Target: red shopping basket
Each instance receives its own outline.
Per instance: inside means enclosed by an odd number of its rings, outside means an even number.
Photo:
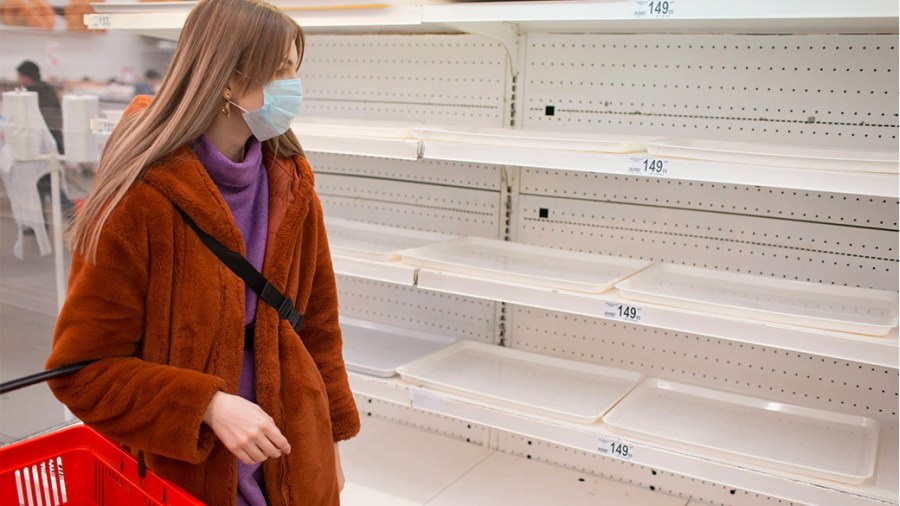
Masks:
[[[147,471],[141,485],[136,460],[129,454],[87,426],[78,425],[0,448],[0,504],[36,506],[75,505],[79,506],[92,505],[204,505],[182,489]]]
[[[140,474],[137,461],[117,445],[85,425],[77,425],[0,448],[0,505],[46,506],[69,505],[77,506],[106,505],[182,506],[183,505],[204,505],[182,489],[145,470]],[[87,362],[34,375],[0,385],[0,394],[73,372],[85,366]]]

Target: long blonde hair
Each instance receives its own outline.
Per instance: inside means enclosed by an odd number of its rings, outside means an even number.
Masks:
[[[222,110],[224,90],[233,71],[237,70],[263,84],[275,77],[291,44],[295,44],[300,55],[297,65],[302,61],[305,38],[302,30],[294,20],[268,3],[258,0],[201,0],[187,17],[170,68],[166,74],[156,97],[146,109],[123,119],[110,136],[100,162],[94,188],[82,209],[78,212],[69,236],[72,248],[95,260],[101,232],[110,215],[132,186],[142,178],[147,168],[203,134]],[[289,157],[303,152],[298,140],[289,129],[285,134],[267,141],[268,152],[280,157]],[[252,85],[253,80],[243,79],[244,87]]]

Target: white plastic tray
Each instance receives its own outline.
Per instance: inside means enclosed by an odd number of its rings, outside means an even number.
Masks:
[[[563,290],[570,290],[591,293],[601,293],[609,289],[618,281],[649,266],[651,262],[647,261],[567,251],[496,240],[473,237],[467,237],[452,241],[399,252],[403,262],[421,267],[438,269],[523,284],[530,284]]]
[[[644,152],[646,142],[659,140],[660,139],[637,136],[579,133],[501,128],[453,126],[451,127],[429,126],[414,129],[415,135],[424,140],[429,140],[517,147],[614,153]]]
[[[822,147],[793,146],[690,139],[674,139],[657,142],[647,142],[647,150],[651,155],[716,161],[790,168],[796,168],[861,172],[898,173],[898,153],[894,151],[855,151]]]
[[[894,292],[795,281],[669,264],[657,264],[633,277],[615,284],[625,298],[766,321],[845,332],[879,336],[887,334],[898,322],[898,294]]]
[[[398,367],[438,351],[456,342],[455,338],[348,318],[341,318],[340,323],[343,339],[343,355],[347,369],[357,372],[380,377],[390,377],[396,375]]]
[[[466,396],[473,402],[493,406],[501,406],[515,411],[563,419],[579,423],[594,423],[641,379],[641,373],[578,362],[469,341],[459,341],[454,345],[420,360],[398,368],[398,372],[405,381],[421,386]]]
[[[388,261],[398,259],[400,250],[419,247],[429,244],[448,241],[457,238],[453,235],[404,229],[370,224],[357,221],[326,217],[325,222],[329,240],[329,245],[332,253],[336,255],[380,261]]]
[[[879,423],[873,419],[786,404],[653,378],[648,378],[605,415],[602,420],[616,431],[708,449],[767,467],[814,477],[854,484],[862,483],[874,474],[879,430]]]

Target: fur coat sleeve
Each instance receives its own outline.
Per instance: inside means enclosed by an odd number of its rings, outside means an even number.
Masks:
[[[124,444],[183,461],[200,462],[207,457],[214,443],[214,434],[201,420],[214,393],[225,388],[225,381],[217,376],[187,369],[154,363],[138,358],[145,327],[145,314],[149,277],[149,252],[147,224],[151,218],[147,209],[134,209],[135,199],[126,199],[114,211],[102,233],[95,263],[78,253],[73,254],[67,299],[57,321],[52,351],[47,363],[48,368],[89,360],[99,360],[70,377],[49,382],[54,394],[79,418],[99,431]]]
[[[321,203],[317,195],[313,195],[307,222],[310,232],[317,235],[317,254],[315,274],[311,280],[310,297],[305,316],[305,321],[300,331],[301,339],[317,365],[326,386],[329,401],[334,442],[350,439],[359,432],[360,424],[358,412],[350,388],[342,355],[342,341],[339,323],[336,285],[332,262],[325,229]]]

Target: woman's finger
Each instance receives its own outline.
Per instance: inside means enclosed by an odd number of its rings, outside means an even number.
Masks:
[[[267,458],[263,451],[260,449],[254,441],[250,441],[245,445],[243,449],[249,456],[252,460],[251,464],[259,463],[265,461]]]
[[[277,458],[281,457],[281,451],[267,438],[263,434],[257,441],[257,445],[260,450],[269,458]]]
[[[234,452],[233,452],[237,457],[240,461],[247,465],[251,465],[255,464],[251,457],[244,451],[240,449]]]
[[[265,435],[271,443],[275,446],[284,454],[290,454],[291,448],[286,438],[274,424],[265,430]]]

